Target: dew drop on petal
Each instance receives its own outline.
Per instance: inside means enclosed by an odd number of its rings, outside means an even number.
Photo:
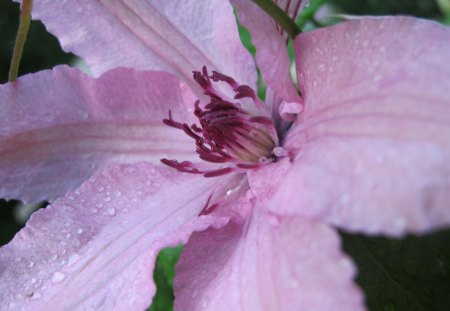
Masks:
[[[58,272],[53,273],[52,278],[52,282],[54,283],[58,283],[62,282],[65,278],[65,274],[62,273],[57,271]]]
[[[34,292],[31,296],[30,298],[34,300],[37,300],[41,298],[42,296],[40,293],[36,292]]]
[[[80,255],[76,253],[75,253],[71,255],[68,260],[68,265],[69,267],[76,263],[80,257]]]
[[[135,169],[132,167],[127,167],[125,170],[125,172],[129,174],[134,173]]]
[[[116,214],[116,210],[115,209],[111,207],[112,208],[108,208],[105,212],[105,216],[106,215],[112,216]]]
[[[297,280],[293,279],[290,281],[290,286],[293,288],[298,288],[299,286],[299,284]]]
[[[195,299],[196,299],[198,295],[198,291],[196,288],[192,293],[192,298]]]

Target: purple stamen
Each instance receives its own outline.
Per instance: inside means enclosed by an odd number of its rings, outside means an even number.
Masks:
[[[276,132],[272,120],[264,115],[265,111],[261,108],[262,102],[258,100],[255,93],[248,85],[238,85],[236,81],[230,77],[215,71],[209,77],[206,67],[202,67],[202,72],[193,72],[193,78],[204,89],[204,94],[210,97],[210,102],[202,108],[199,101],[195,102],[194,115],[199,119],[199,125],[195,124],[190,125],[173,120],[171,112],[169,110],[169,118],[163,120],[164,124],[181,130],[195,141],[197,153],[202,160],[212,163],[230,163],[230,165],[219,169],[204,171],[199,169],[192,163],[187,161],[179,162],[174,160],[162,159],[161,162],[182,172],[197,174],[202,174],[206,177],[214,177],[224,175],[232,172],[258,168],[264,165],[259,159],[267,158],[270,163],[275,156],[272,152],[276,146],[277,138],[273,136]],[[263,115],[254,115],[244,109],[237,103],[233,103],[223,99],[210,81],[216,82],[223,81],[230,85],[235,92],[235,99],[250,97]]]

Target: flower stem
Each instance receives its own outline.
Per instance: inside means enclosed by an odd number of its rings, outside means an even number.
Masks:
[[[18,73],[19,66],[22,55],[23,49],[27,36],[31,20],[31,13],[33,0],[23,0],[21,7],[20,20],[18,32],[16,38],[11,64],[9,72],[9,82],[12,82],[16,80]]]
[[[253,0],[253,2],[266,12],[270,16],[285,30],[292,39],[296,37],[301,31],[294,21],[275,3],[271,0]]]

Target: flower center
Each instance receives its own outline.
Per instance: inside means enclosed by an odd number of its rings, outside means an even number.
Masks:
[[[210,77],[205,66],[201,72],[193,72],[193,79],[204,89],[204,94],[210,97],[210,102],[203,107],[198,100],[195,104],[195,115],[198,119],[199,124],[190,125],[173,120],[169,110],[169,118],[163,120],[164,124],[182,130],[195,141],[197,153],[201,159],[207,162],[223,164],[220,168],[211,170],[203,170],[188,161],[180,162],[175,160],[161,159],[161,162],[180,171],[196,174],[202,174],[206,177],[217,176],[240,170],[254,169],[271,162],[277,158],[274,149],[278,148],[278,139],[274,124],[263,102],[258,99],[254,91],[248,85],[238,85],[233,78],[214,71]],[[212,82],[224,82],[230,86],[234,92],[234,99],[228,100],[214,87]],[[249,99],[257,112],[253,113],[245,109],[241,103],[232,101],[238,99]]]

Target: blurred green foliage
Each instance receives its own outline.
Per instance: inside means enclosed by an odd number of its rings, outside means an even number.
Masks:
[[[19,70],[19,76],[27,73],[34,72],[53,67],[58,64],[67,64],[73,59],[73,55],[62,51],[58,41],[55,37],[49,35],[44,26],[40,21],[33,21],[30,26],[28,39],[25,45],[23,56]],[[0,83],[5,83],[8,78],[8,73],[16,34],[18,26],[19,5],[8,0],[0,0]]]
[[[450,309],[450,229],[421,237],[410,237],[400,240],[341,233],[344,250],[353,257],[359,268],[357,281],[364,291],[371,311],[421,311],[425,310],[442,311]],[[336,12],[359,15],[375,15],[404,14],[430,18],[450,23],[450,0],[311,0],[311,4],[297,21],[303,27],[308,21],[317,27],[313,18],[317,10],[322,4],[331,5]],[[62,51],[57,39],[47,33],[43,24],[35,20],[31,25],[29,37],[25,49],[19,74],[34,72],[61,64],[66,64],[73,60],[73,55]],[[173,310],[173,287],[174,267],[182,247],[164,249],[158,256],[153,276],[157,285],[157,293],[149,310],[154,311]],[[0,84],[7,80],[8,69],[18,23],[19,5],[8,0],[0,0]],[[20,225],[14,222],[12,215],[13,204],[0,200],[0,245],[8,242]],[[250,42],[250,34],[241,28],[241,37],[244,43],[254,55],[255,51]]]
[[[370,310],[375,311],[392,311],[396,310],[407,311],[444,311],[449,310],[450,304],[450,231],[446,230],[419,237],[409,236],[404,239],[390,239],[382,237],[370,237],[359,235],[342,233],[344,250],[351,256],[358,266],[358,272],[357,283],[363,288],[366,295],[366,300]]]

